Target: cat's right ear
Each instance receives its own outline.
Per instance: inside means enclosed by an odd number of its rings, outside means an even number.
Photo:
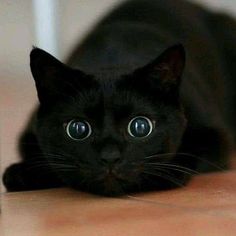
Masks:
[[[37,85],[38,84],[39,85],[45,82],[49,82],[49,80],[56,72],[56,71],[60,70],[60,68],[64,66],[61,62],[51,55],[45,51],[41,49],[37,48],[33,48],[30,54],[30,65],[32,74]]]
[[[32,74],[35,81],[39,100],[41,104],[45,103],[48,104],[51,102],[57,101],[59,99],[63,99],[64,94],[68,94],[70,89],[73,89],[68,87],[74,87],[71,84],[72,81],[84,76],[84,73],[78,70],[74,70],[68,67],[64,64],[48,53],[38,48],[34,48],[30,54],[30,65]]]
[[[32,74],[36,85],[38,96],[40,103],[48,103],[53,100],[54,100],[58,88],[57,88],[60,83],[61,78],[59,77],[64,76],[62,72],[66,69],[65,68],[64,64],[62,63],[54,57],[45,51],[41,49],[37,48],[33,48],[33,49],[30,54],[30,65]]]

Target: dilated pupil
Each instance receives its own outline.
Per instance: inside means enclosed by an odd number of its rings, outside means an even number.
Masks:
[[[80,139],[84,138],[88,135],[89,131],[89,127],[88,126],[85,122],[75,121],[71,123],[68,129],[69,132],[71,136],[72,137],[76,139]]]
[[[138,137],[143,137],[149,134],[151,128],[149,122],[144,118],[138,118],[134,120],[133,120],[131,124],[130,125],[130,132],[131,132],[133,136]]]

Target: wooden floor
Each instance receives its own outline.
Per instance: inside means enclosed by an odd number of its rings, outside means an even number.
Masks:
[[[130,197],[126,196],[122,198],[104,198],[67,189],[56,189],[37,191],[2,194],[1,235],[6,236],[48,236],[61,235],[72,236],[76,235],[101,236],[105,235],[110,236],[168,235],[181,236],[187,235],[208,236],[215,236],[219,235],[236,236],[236,171],[229,172],[210,174],[196,177],[187,187],[180,189],[170,191],[141,194]]]

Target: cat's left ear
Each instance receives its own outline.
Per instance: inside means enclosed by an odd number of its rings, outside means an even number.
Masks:
[[[154,87],[158,85],[160,89],[162,89],[166,88],[167,90],[174,87],[178,86],[180,83],[181,77],[184,69],[185,63],[185,51],[184,47],[180,44],[171,47],[165,50],[160,56],[144,67],[140,69],[139,69],[134,73],[136,73],[144,75],[146,79],[148,77],[151,83]]]

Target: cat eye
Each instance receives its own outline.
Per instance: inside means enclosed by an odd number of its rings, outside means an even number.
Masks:
[[[150,119],[146,117],[142,116],[138,116],[140,117],[136,117],[131,120],[128,125],[128,131],[129,135],[133,137],[142,138],[146,137],[150,135],[153,129],[153,125]]]
[[[90,136],[92,131],[91,128],[90,124],[86,121],[84,121],[73,119],[75,120],[71,120],[66,126],[66,132],[69,137],[74,140],[83,140],[89,137]]]

